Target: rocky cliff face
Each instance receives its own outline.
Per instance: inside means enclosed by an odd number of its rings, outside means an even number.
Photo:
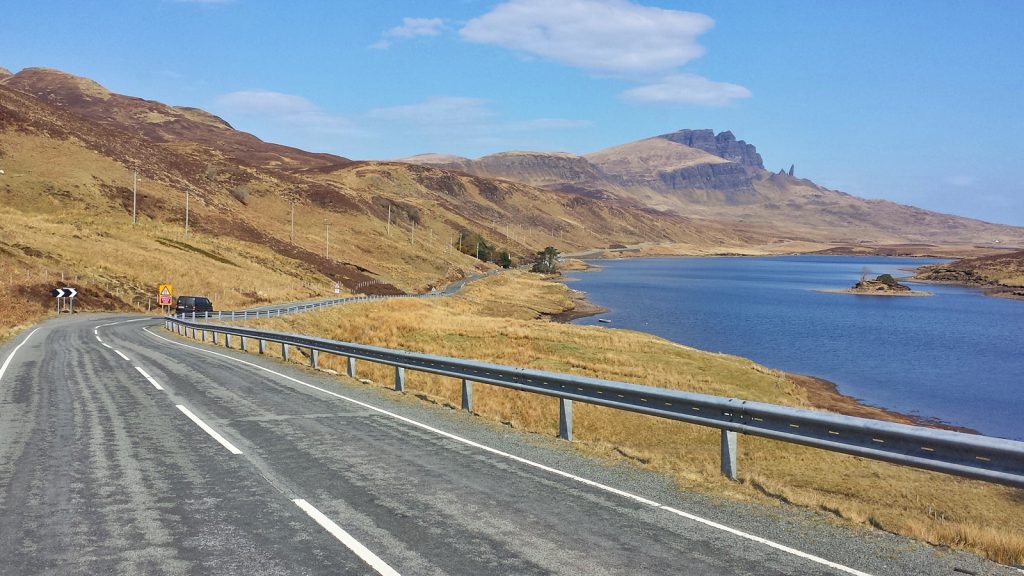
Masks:
[[[518,179],[525,176],[531,184],[574,183],[586,182],[603,179],[604,175],[598,168],[580,156],[561,153],[527,153],[513,152],[492,155],[481,158],[475,162],[475,170],[482,176],[510,179]]]
[[[750,167],[764,169],[763,161],[755,146],[738,139],[728,130],[715,135],[713,130],[707,129],[691,130],[685,129],[658,137],[701,150],[739,164]]]
[[[756,199],[757,193],[753,186],[751,177],[742,165],[731,162],[716,164],[705,164],[668,171],[659,172],[657,176],[662,187],[673,191],[694,189],[713,190],[723,193],[722,198],[726,204],[740,204]]]

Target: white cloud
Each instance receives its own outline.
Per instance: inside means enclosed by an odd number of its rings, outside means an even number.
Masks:
[[[951,186],[958,188],[970,188],[974,187],[976,183],[976,179],[969,175],[959,174],[957,175],[953,175],[946,178],[946,183]]]
[[[432,97],[418,103],[389,107],[372,109],[368,114],[370,118],[422,125],[455,125],[474,124],[489,120],[494,116],[494,112],[489,109],[484,99],[465,97]]]
[[[485,14],[469,21],[458,33],[463,39],[470,42],[495,45],[601,74],[609,74],[648,83],[623,92],[623,97],[636,101],[678,104],[723,105],[733,100],[752,96],[750,91],[740,85],[716,81],[681,71],[681,67],[704,54],[705,50],[698,42],[698,37],[713,27],[715,21],[703,14],[645,6],[625,0],[508,0]]]
[[[220,96],[217,100],[218,104],[239,113],[261,115],[274,115],[305,114],[317,110],[316,106],[306,98],[300,96],[271,91],[256,90],[252,91],[237,91]]]
[[[697,37],[711,28],[714,23],[712,19],[702,14],[642,6],[625,0],[511,0],[497,6],[489,12],[468,22],[459,32],[462,38],[471,42],[492,44],[589,70],[618,73],[629,73],[673,70],[703,55],[705,49],[697,43]]]
[[[454,147],[465,149],[494,148],[498,149],[528,145],[532,142],[543,147],[552,133],[583,128],[591,125],[588,121],[554,118],[539,118],[519,120],[507,119],[491,108],[486,99],[456,96],[432,97],[415,103],[370,110],[363,119],[372,133],[402,134],[411,147],[410,153],[432,150],[452,151]]]
[[[254,118],[280,126],[315,132],[351,132],[354,128],[351,121],[345,117],[328,113],[303,96],[263,90],[229,92],[217,98],[216,103],[219,110],[231,115],[238,115]]]
[[[683,73],[669,75],[659,82],[641,86],[624,91],[623,96],[630,100],[647,102],[707,105],[712,106],[723,106],[737,99],[748,98],[752,96],[751,92],[745,87],[735,84],[723,82],[716,82],[697,75]]]
[[[386,31],[382,34],[382,39],[375,43],[370,45],[371,48],[378,49],[384,49],[389,48],[392,44],[390,38],[411,38],[427,36],[436,36],[440,34],[443,28],[444,20],[440,18],[416,18],[404,17],[401,25],[390,29]]]

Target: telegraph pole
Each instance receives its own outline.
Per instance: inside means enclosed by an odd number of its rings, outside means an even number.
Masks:
[[[135,225],[137,220],[136,216],[137,212],[137,168],[133,172],[133,203],[132,220],[132,224]]]
[[[184,237],[186,241],[188,238],[189,212],[189,195],[187,189],[185,192],[185,216]]]
[[[415,221],[412,222],[411,235],[411,244],[415,245],[415,229],[416,225]]]

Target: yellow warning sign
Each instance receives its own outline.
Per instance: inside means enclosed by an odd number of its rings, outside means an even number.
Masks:
[[[164,306],[164,305],[168,306],[172,304],[173,294],[173,286],[169,284],[160,284],[158,289],[158,293],[159,305]]]

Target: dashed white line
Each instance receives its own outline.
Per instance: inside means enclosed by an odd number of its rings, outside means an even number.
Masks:
[[[358,556],[377,572],[383,576],[399,576],[398,572],[391,567],[320,511],[303,499],[294,499],[294,503],[321,526]]]
[[[109,349],[114,349],[111,346],[105,343],[101,342],[101,344],[105,347]]]
[[[158,390],[164,390],[162,386],[146,372],[142,367],[136,366],[135,369],[141,374]]]
[[[469,446],[566,478],[600,489],[643,504],[675,514],[690,520],[770,547],[855,576],[872,576],[869,574],[743,531],[729,527],[701,517],[672,508],[634,494],[559,470],[531,460],[505,452],[430,426],[400,415],[319,387],[262,366],[231,356],[165,338],[144,328],[146,332],[155,337],[173,344],[231,360],[261,370],[303,386],[346,401]]]
[[[119,350],[115,349],[114,348],[115,353],[116,353],[122,358],[125,360],[130,362],[130,359],[124,354]]]
[[[216,440],[229,451],[233,454],[242,454],[242,452],[236,447],[221,435],[196,416],[183,405],[180,404],[175,406],[204,431]]]
[[[41,328],[36,328],[30,332],[20,344],[13,349],[9,355],[0,368],[0,380],[2,378],[12,360],[21,347],[25,345],[31,336]]]

